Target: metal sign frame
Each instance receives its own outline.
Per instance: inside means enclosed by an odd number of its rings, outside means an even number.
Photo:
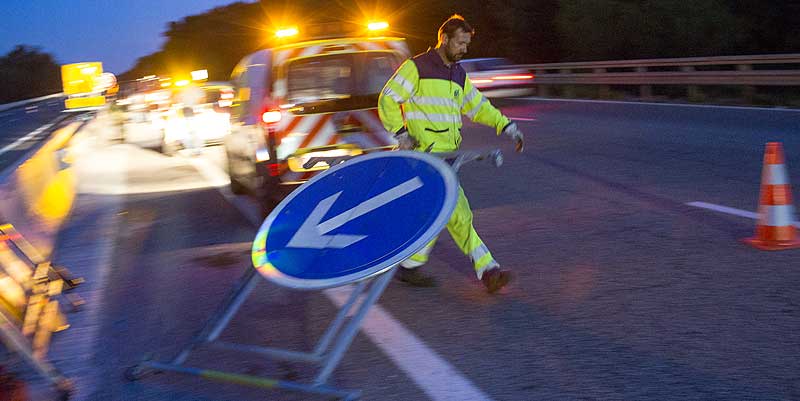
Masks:
[[[396,252],[392,257],[372,267],[335,279],[307,280],[289,276],[273,267],[265,269],[265,265],[248,268],[243,276],[238,280],[227,298],[192,341],[188,344],[168,363],[146,360],[128,369],[125,375],[128,380],[137,380],[151,373],[166,371],[198,376],[211,380],[235,383],[264,388],[290,390],[337,397],[344,400],[354,400],[360,397],[360,391],[337,389],[329,386],[328,381],[358,332],[362,322],[369,310],[377,301],[394,275],[396,265],[418,251],[443,229],[454,209],[457,198],[458,182],[453,168],[440,158],[419,152],[401,151],[363,155],[345,163],[339,164],[318,175],[307,183],[309,187],[326,176],[359,162],[379,157],[409,157],[427,162],[441,174],[446,190],[446,196],[438,215],[422,235],[409,246]],[[266,278],[280,285],[308,290],[353,285],[353,290],[311,352],[301,352],[285,349],[216,341],[243,304],[261,278]],[[319,364],[319,370],[311,383],[304,383],[184,366],[192,351],[201,346],[260,355],[272,359]],[[266,233],[280,211],[300,193],[296,190],[280,203],[261,226],[259,233]],[[254,251],[264,248],[256,238],[253,247]]]

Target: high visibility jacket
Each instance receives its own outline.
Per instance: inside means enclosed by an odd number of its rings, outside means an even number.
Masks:
[[[457,150],[462,140],[460,130],[462,125],[461,114],[465,115],[475,122],[494,127],[499,135],[503,128],[511,122],[488,102],[484,96],[474,87],[463,68],[456,62],[447,67],[435,49],[430,50],[405,61],[385,85],[379,97],[379,116],[385,128],[396,135],[407,130],[419,143],[418,149],[426,149],[433,143],[432,152],[445,152]]]

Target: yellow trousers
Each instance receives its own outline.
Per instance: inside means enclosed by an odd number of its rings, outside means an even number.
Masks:
[[[453,212],[446,226],[447,230],[456,243],[460,250],[472,260],[476,273],[479,279],[482,277],[482,273],[491,268],[499,266],[492,256],[490,252],[478,235],[473,226],[473,215],[463,190],[460,186],[457,202]],[[432,240],[422,249],[400,264],[405,268],[415,268],[421,266],[427,262],[430,254],[438,237]]]

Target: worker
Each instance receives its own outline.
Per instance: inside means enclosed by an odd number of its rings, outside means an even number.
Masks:
[[[517,126],[492,105],[473,85],[462,67],[457,63],[466,53],[474,32],[473,28],[460,15],[453,15],[442,24],[438,31],[438,42],[436,47],[405,61],[384,86],[379,98],[379,116],[385,128],[397,139],[400,149],[437,152],[450,152],[458,150],[461,142],[462,113],[475,122],[495,128],[498,135],[505,134],[515,141],[517,152],[522,152],[524,143],[523,135]],[[477,276],[489,293],[495,293],[509,283],[512,278],[512,272],[501,268],[473,227],[473,215],[463,190],[459,187],[458,201],[446,227],[462,252],[471,258]],[[436,237],[420,251],[401,263],[397,276],[402,281],[414,286],[429,287],[438,285],[433,277],[420,271],[420,267],[426,263],[436,240]]]

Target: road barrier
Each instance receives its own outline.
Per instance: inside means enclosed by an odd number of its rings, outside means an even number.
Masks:
[[[36,253],[28,254],[25,250],[33,250],[32,246],[10,224],[0,225],[0,234],[4,240],[0,242],[0,339],[6,348],[23,359],[40,375],[56,388],[64,400],[73,392],[73,384],[65,377],[48,361],[46,357],[52,334],[67,329],[69,325],[59,306],[59,298],[63,298],[62,290],[66,287],[73,288],[81,281],[74,279],[65,280],[64,269],[55,269],[50,262],[34,263],[33,259],[41,255]],[[74,301],[67,301],[75,305]]]
[[[73,278],[67,269],[53,265],[51,261],[56,235],[70,212],[75,196],[75,184],[68,147],[72,137],[81,125],[80,121],[65,125],[53,132],[48,140],[30,153],[28,158],[0,176],[0,339],[7,350],[20,357],[59,392],[64,400],[72,393],[73,384],[46,359],[52,335],[69,327],[60,305],[69,304],[75,311],[83,302],[80,297],[62,293],[75,288],[83,279]]]
[[[81,122],[73,122],[55,131],[48,140],[26,160],[0,182],[0,223],[12,223],[41,255],[37,263],[49,258],[52,251],[56,234],[70,212],[75,195],[75,180],[68,151],[68,144],[74,134],[81,126]]]
[[[648,59],[586,62],[570,62],[520,65],[535,73],[534,82],[540,96],[548,96],[552,86],[562,86],[567,97],[572,95],[572,87],[576,85],[591,85],[598,86],[608,92],[608,85],[630,85],[639,86],[640,97],[646,99],[654,97],[652,87],[658,85],[686,86],[689,98],[700,97],[699,86],[736,86],[741,88],[743,97],[748,101],[752,101],[756,86],[800,86],[800,54],[765,55],[680,58]]]

